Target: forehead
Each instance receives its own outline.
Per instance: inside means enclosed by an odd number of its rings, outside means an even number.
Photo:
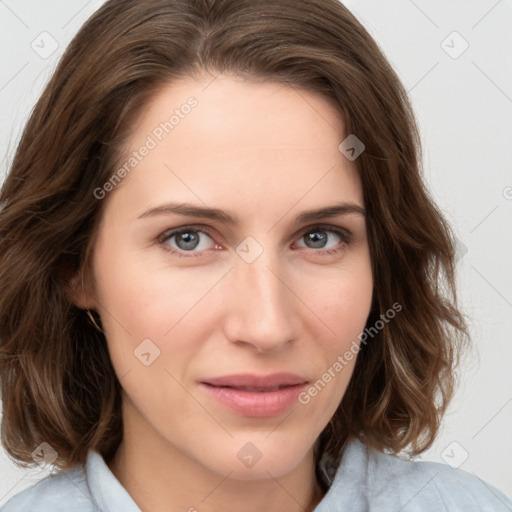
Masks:
[[[328,132],[337,132],[338,138],[343,134],[343,121],[339,112],[335,107],[333,100],[317,93],[275,82],[266,82],[244,79],[237,75],[220,75],[213,78],[209,75],[185,78],[162,87],[149,101],[135,125],[136,132],[152,133],[160,127],[166,132],[162,136],[169,135],[165,122],[171,120],[173,137],[177,142],[193,133],[194,138],[204,151],[226,147],[232,151],[235,141],[237,147],[263,145],[275,147],[282,145],[309,148],[329,145],[331,141],[325,138]],[[192,108],[188,107],[192,99],[195,104]]]
[[[344,158],[338,148],[345,136],[343,119],[332,103],[319,94],[272,82],[251,82],[235,76],[218,75],[219,77],[188,78],[169,84],[153,96],[133,126],[125,148],[126,161],[145,146],[150,148],[134,165],[113,196],[120,195],[137,209],[170,200],[199,202],[242,210],[246,209],[271,208],[276,215],[301,201],[304,207],[317,206],[318,202],[349,200],[363,204],[361,185],[355,163]]]

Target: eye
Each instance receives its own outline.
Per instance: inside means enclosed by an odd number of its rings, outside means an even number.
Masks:
[[[349,245],[352,240],[352,236],[350,232],[331,226],[316,226],[308,231],[300,238],[306,242],[306,248],[315,249],[314,253],[323,254],[333,254],[339,252],[344,248]],[[329,246],[329,238],[334,239],[334,243]]]
[[[181,253],[185,252],[194,253],[189,256],[195,256],[194,252],[199,253],[213,247],[209,246],[208,239],[213,242],[211,238],[206,232],[205,228],[200,229],[189,227],[184,227],[165,233],[159,239],[159,243],[163,245],[165,250],[167,250],[179,256],[188,256]]]

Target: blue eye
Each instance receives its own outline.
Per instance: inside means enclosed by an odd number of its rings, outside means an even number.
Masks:
[[[314,251],[323,254],[329,254],[339,252],[340,248],[336,248],[340,243],[339,241],[329,248],[325,246],[329,239],[329,235],[334,235],[341,240],[342,247],[349,244],[351,240],[349,233],[329,227],[317,226],[316,227],[304,234],[301,238],[312,245],[308,248],[319,249],[323,251]],[[334,250],[330,249],[334,246]],[[328,250],[322,250],[327,248]]]
[[[207,247],[199,247],[205,243],[203,242],[202,244],[201,235],[205,235],[212,240],[203,230],[184,227],[171,232],[166,235],[162,242],[169,245],[171,240],[175,239],[174,243],[179,251],[186,252],[197,251],[202,251],[207,249]],[[166,248],[172,252],[174,252],[171,248]]]
[[[160,245],[167,251],[179,257],[191,257],[202,256],[204,252],[215,247],[216,244],[208,233],[210,230],[205,227],[200,228],[186,226],[167,232],[161,235],[158,240]],[[351,243],[352,239],[352,234],[347,230],[330,226],[315,226],[302,233],[300,240],[306,241],[306,248],[312,249],[315,254],[322,255],[339,253]],[[328,246],[329,238],[334,238],[334,243]],[[210,240],[210,246],[208,246],[208,240]]]

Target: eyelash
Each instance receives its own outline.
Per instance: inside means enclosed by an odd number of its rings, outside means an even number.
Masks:
[[[212,238],[212,230],[205,226],[198,227],[192,226],[185,226],[165,232],[158,237],[158,244],[166,251],[179,257],[201,257],[203,251],[198,251],[195,255],[193,251],[179,251],[174,249],[170,249],[167,243],[173,237],[190,231],[207,234]],[[338,253],[352,243],[353,235],[347,230],[328,225],[316,225],[303,232],[301,238],[310,233],[317,231],[323,231],[334,234],[340,237],[341,241],[337,249],[333,249],[319,250],[311,249],[315,254],[322,255],[330,255]],[[191,252],[187,256],[186,252]]]

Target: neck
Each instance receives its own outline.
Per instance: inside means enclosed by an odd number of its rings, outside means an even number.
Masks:
[[[262,512],[312,512],[325,495],[315,478],[313,450],[311,450],[291,472],[278,478],[271,477],[254,480],[237,480],[212,471],[191,458],[161,437],[155,436],[155,432],[149,433],[125,425],[123,440],[113,458],[107,465],[141,510],[156,512],[173,512],[177,511],[200,512]]]
[[[232,480],[227,477],[198,470],[191,472],[183,471],[184,466],[179,456],[171,456],[165,464],[162,460],[162,454],[156,454],[150,451],[142,453],[127,448],[122,444],[109,465],[110,469],[141,510],[156,512],[186,511],[191,512],[238,512],[242,509],[246,512],[312,512],[325,495],[313,476],[304,478],[305,471],[301,468],[293,474],[277,479],[270,478],[262,481],[242,481]],[[144,468],[143,472],[136,468]]]

